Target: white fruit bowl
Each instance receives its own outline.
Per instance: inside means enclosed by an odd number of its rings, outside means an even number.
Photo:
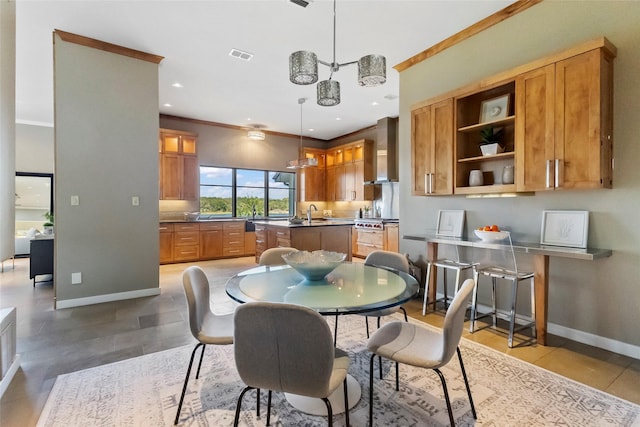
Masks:
[[[474,231],[477,237],[484,241],[499,241],[507,238],[510,232],[506,231],[483,231],[475,229]]]
[[[318,250],[313,252],[303,251],[296,251],[282,256],[283,260],[309,281],[314,281],[321,280],[345,260],[347,254],[335,252]]]

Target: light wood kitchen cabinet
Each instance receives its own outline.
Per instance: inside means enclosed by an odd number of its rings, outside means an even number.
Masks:
[[[373,142],[365,139],[337,147],[335,151],[335,196],[334,201],[359,201],[372,200],[374,196],[373,192],[374,188],[364,183],[373,180],[374,176],[373,163]]]
[[[336,166],[327,166],[325,173],[325,197],[326,201],[336,201],[336,189],[338,184],[337,181],[337,175]]]
[[[198,163],[196,147],[197,141],[197,135],[186,132],[161,129],[159,138],[160,164],[160,174],[159,178],[160,200],[196,200],[198,196]]]
[[[199,225],[196,223],[174,223],[174,261],[178,262],[195,261],[199,260]]]
[[[412,136],[412,194],[417,195],[453,195],[454,169],[453,171],[454,121],[453,99],[449,98],[439,102],[416,109],[411,112]]]
[[[364,229],[353,227],[353,256],[364,258],[372,252],[377,250],[381,250],[399,252],[399,228],[397,224],[386,224],[383,230]]]
[[[307,159],[315,158],[318,163],[316,167],[309,167],[301,169],[299,174],[300,201],[321,201],[325,200],[325,159],[326,155],[325,150],[305,148],[303,151],[303,157]]]
[[[559,189],[585,189],[612,188],[612,93],[613,57],[606,49],[597,49],[577,55],[518,77],[517,85],[518,106],[522,111],[522,119],[519,112],[517,123],[518,150],[519,155],[516,170],[519,191],[543,191]]]
[[[255,257],[256,263],[259,263],[260,256],[268,247],[267,234],[267,230],[265,226],[260,224],[255,224]]]
[[[560,189],[595,189],[612,187],[613,60],[617,49],[605,38],[599,38],[501,73],[412,106],[412,191],[413,195],[448,194],[474,194],[546,191]],[[501,151],[495,154],[482,154],[480,147],[482,132],[490,128],[501,131]],[[470,171],[480,171],[484,182],[480,185],[470,185]],[[493,102],[496,118],[482,116],[481,111]],[[503,171],[515,167],[515,179],[503,178]]]
[[[200,256],[201,259],[215,259],[223,256],[223,224],[219,222],[212,222],[210,223],[203,223],[199,224],[200,233],[199,234]]]
[[[236,256],[241,256],[245,254],[244,244],[245,238],[245,229],[244,222],[238,221],[233,222],[223,222],[223,256],[227,257]]]
[[[159,229],[159,249],[160,264],[172,263],[174,258],[173,253],[174,241],[173,224],[160,224]]]

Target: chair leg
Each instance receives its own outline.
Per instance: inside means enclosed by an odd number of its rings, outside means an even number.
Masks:
[[[516,314],[517,292],[518,279],[514,278],[512,282],[512,295],[509,324],[508,347],[511,348],[513,347],[513,341],[515,326]]]
[[[260,418],[260,388],[258,388],[256,392],[256,417],[259,418]]]
[[[198,379],[199,377],[201,367],[203,360],[204,353],[205,351],[206,345],[203,344],[200,359],[197,370],[196,377],[194,378]]]
[[[333,418],[332,407],[330,402],[328,398],[322,398],[322,399],[326,406],[328,415],[328,426],[331,427],[333,426]]]
[[[427,266],[424,295],[423,300],[423,304],[422,315],[424,316],[426,315],[426,311],[427,305],[432,303],[428,301],[429,289],[430,278],[431,270],[431,263],[428,263]]]
[[[404,316],[405,322],[408,322],[408,318],[406,310],[405,311],[404,307],[401,306],[399,307],[401,311],[402,311]]]
[[[396,376],[396,391],[399,391],[399,363],[397,362],[395,362]]]
[[[472,397],[470,388],[468,380],[464,366],[460,350],[458,346],[457,351],[459,362],[465,383],[466,388],[469,399],[472,412],[474,419],[477,419],[477,416],[474,404]]]
[[[370,388],[369,399],[369,427],[372,427],[373,423],[373,376],[375,354],[372,354],[370,358],[370,373],[369,384]]]
[[[492,308],[493,328],[497,327],[497,317],[496,298],[496,291],[497,279],[494,277],[492,277]]]
[[[443,268],[443,285],[444,299],[444,303],[445,311],[449,306],[449,302],[447,286],[447,268]]]
[[[478,282],[479,276],[478,272],[474,269],[474,281],[475,283],[472,295],[471,311],[470,318],[470,325],[469,330],[471,333],[475,332],[475,324],[477,316],[477,302]]]
[[[236,409],[234,420],[234,427],[238,426],[241,408],[241,406],[242,400],[246,392],[254,388],[252,387],[246,386],[242,391],[238,399]]]
[[[267,421],[266,426],[270,426],[270,412],[272,400],[272,390],[269,390],[268,393],[268,398],[267,417]]]
[[[186,375],[179,403],[177,410],[176,416],[174,421],[174,425],[178,424],[180,413],[187,387],[190,373],[196,352],[200,346],[204,346],[204,343],[197,343],[192,352]]]
[[[347,379],[345,376],[345,379],[343,383],[344,403],[345,409],[345,425],[346,427],[350,427],[349,411],[348,392]]]
[[[370,335],[369,331],[368,316],[365,316],[366,332],[367,339],[369,339]]]
[[[335,317],[334,330],[334,346],[336,346],[337,342],[337,338],[338,320],[338,315],[337,313]]]
[[[536,314],[535,316],[536,311],[535,296],[535,284],[533,276],[530,280],[531,296],[531,316],[533,324],[532,325],[532,336],[537,339],[536,318]]]
[[[455,423],[451,406],[450,400],[446,383],[444,376],[439,369],[438,370],[437,368],[433,370],[439,375],[443,388],[447,407],[449,416],[450,424],[453,427],[455,426]]]

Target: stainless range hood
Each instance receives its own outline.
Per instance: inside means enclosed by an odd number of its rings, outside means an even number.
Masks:
[[[369,184],[379,184],[387,182],[398,182],[398,166],[397,143],[397,132],[398,118],[393,118],[387,117],[382,119],[378,120],[377,124],[376,159],[376,179],[367,183]]]

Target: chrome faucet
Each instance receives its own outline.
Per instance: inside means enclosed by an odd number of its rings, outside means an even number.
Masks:
[[[307,211],[307,217],[308,223],[311,223],[312,219],[312,208],[316,211],[318,211],[317,206],[314,204],[310,204]]]

